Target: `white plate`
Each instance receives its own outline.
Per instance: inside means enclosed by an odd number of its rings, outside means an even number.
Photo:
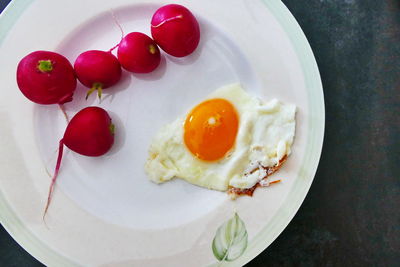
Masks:
[[[316,63],[311,50],[300,28],[284,5],[279,1],[178,1],[193,11],[201,25],[201,42],[194,54],[180,60],[164,54],[160,67],[152,74],[133,75],[125,72],[122,80],[117,86],[105,91],[102,104],[93,97],[88,101],[84,100],[85,87],[78,86],[73,102],[66,104],[67,113],[71,116],[87,105],[98,105],[109,111],[116,125],[116,143],[110,153],[101,158],[88,158],[69,152],[65,153],[53,200],[44,225],[42,217],[50,179],[46,171],[53,172],[58,142],[65,128],[65,121],[56,106],[38,106],[26,100],[19,91],[15,81],[15,72],[19,59],[33,50],[53,50],[61,53],[73,62],[78,54],[89,49],[107,50],[120,41],[121,35],[112,14],[126,32],[139,31],[149,34],[151,14],[162,5],[157,1],[86,1],[14,0],[1,16],[0,55],[2,62],[1,80],[3,91],[0,101],[0,118],[2,122],[0,164],[2,171],[0,178],[0,222],[20,244],[34,256],[47,265],[58,266],[200,266],[217,264],[211,245],[218,228],[236,212],[244,223],[248,236],[248,244],[243,244],[244,253],[233,261],[222,261],[223,265],[242,265],[256,256],[272,242],[287,225],[301,204],[313,180],[322,147],[324,124],[324,106],[322,88]],[[252,198],[244,196],[232,202],[226,194],[197,187],[178,180],[162,185],[153,184],[146,178],[143,168],[150,139],[162,125],[185,113],[188,109],[218,87],[233,82],[240,82],[246,90],[265,99],[276,98],[298,106],[296,136],[291,155],[281,170],[273,176],[284,181],[280,184],[257,190]]]

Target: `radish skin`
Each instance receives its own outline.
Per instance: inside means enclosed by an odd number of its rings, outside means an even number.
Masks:
[[[114,126],[108,113],[103,109],[99,107],[87,107],[78,112],[71,120],[66,129],[62,140],[67,147],[73,151],[82,155],[94,157],[100,156],[109,151],[114,141]]]
[[[103,89],[110,87],[114,85],[120,80],[122,73],[121,67],[119,62],[117,58],[109,51],[109,52],[97,50],[90,50],[80,54],[77,58],[74,64],[75,72],[79,81],[86,87],[90,88],[87,93],[86,100],[92,92],[97,91],[99,99],[101,97]]]
[[[161,60],[160,51],[156,43],[148,36],[142,33],[138,32],[133,32],[126,35],[122,40],[119,45],[117,53],[118,58],[123,68],[131,72],[136,73],[147,73],[151,72],[156,69],[159,65]]]
[[[151,21],[151,33],[153,38],[163,51],[171,55],[177,57],[183,57],[192,53],[198,46],[200,39],[200,30],[199,23],[191,12],[185,6],[174,4],[169,4],[158,9],[154,14]]]
[[[63,104],[71,101],[77,84],[75,74],[72,66],[68,60],[60,54],[48,51],[35,51],[24,57],[18,64],[16,76],[18,86],[21,92],[30,100],[38,104]]]

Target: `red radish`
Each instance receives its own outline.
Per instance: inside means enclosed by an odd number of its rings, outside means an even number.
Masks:
[[[114,142],[114,132],[115,128],[108,113],[103,109],[99,107],[86,107],[78,112],[71,120],[68,125],[62,138],[59,143],[59,151],[55,170],[50,187],[47,202],[43,216],[45,216],[49,206],[56,179],[58,175],[63,154],[63,147],[64,145],[73,151],[82,155],[95,157],[103,155],[109,151]]]
[[[62,142],[70,149],[82,155],[95,157],[100,156],[109,151],[114,141],[114,126],[108,113],[103,109],[99,107],[87,107],[78,112],[71,120],[66,129]]]
[[[24,57],[18,64],[16,77],[18,86],[22,93],[30,100],[39,104],[61,104],[72,101],[72,97],[76,87],[76,79],[73,68],[69,61],[63,56],[57,53],[46,51],[35,51]]]
[[[93,92],[97,90],[99,99],[101,98],[102,90],[115,84],[120,80],[121,76],[121,68],[120,64],[118,60],[111,52],[107,52],[98,50],[90,50],[80,54],[77,58],[74,64],[75,72],[79,80],[82,84],[91,89],[87,92],[86,99]]]
[[[160,55],[160,51],[156,43],[148,36],[142,33],[138,32],[132,32],[125,36],[121,41],[119,45],[117,55],[120,62],[123,68],[131,72],[138,73],[148,73],[156,69],[159,64],[161,59]]]
[[[167,53],[176,57],[183,57],[189,55],[197,48],[200,38],[200,30],[198,22],[194,16],[186,7],[175,4],[169,4],[158,9],[154,14],[151,21],[151,33],[153,38],[160,47]]]

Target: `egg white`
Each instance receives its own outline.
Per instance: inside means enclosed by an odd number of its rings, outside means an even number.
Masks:
[[[206,99],[221,98],[228,100],[235,108],[239,117],[239,128],[234,147],[220,160],[212,162],[204,161],[197,158],[188,150],[183,140],[186,115],[177,119],[171,123],[164,126],[153,139],[149,149],[149,157],[145,165],[145,170],[150,180],[157,183],[163,183],[176,177],[183,179],[190,183],[210,189],[225,191],[230,187],[244,189],[253,187],[266,176],[265,170],[259,166],[268,167],[276,166],[285,155],[289,156],[295,133],[295,119],[296,107],[291,104],[285,104],[275,99],[268,102],[263,101],[246,93],[238,83],[218,89]],[[256,170],[249,175],[249,170],[258,169]]]

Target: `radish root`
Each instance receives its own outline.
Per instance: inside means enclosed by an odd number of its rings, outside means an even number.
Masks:
[[[111,52],[117,48],[122,40],[124,36],[124,32],[122,27],[118,21],[116,17],[113,9],[110,10],[112,11],[110,11],[114,22],[118,27],[121,32],[121,38],[120,42],[113,47],[109,50],[107,51],[110,52]]]
[[[69,123],[69,118],[66,112],[65,108],[63,104],[59,104],[59,107],[63,114],[66,120],[67,124]]]
[[[43,222],[51,201],[52,194],[54,190],[55,183],[59,172],[61,161],[63,153],[63,147],[64,145],[63,140],[60,140],[59,145],[59,151],[55,169],[54,175],[53,175],[49,189],[49,191],[47,201],[43,215]]]

